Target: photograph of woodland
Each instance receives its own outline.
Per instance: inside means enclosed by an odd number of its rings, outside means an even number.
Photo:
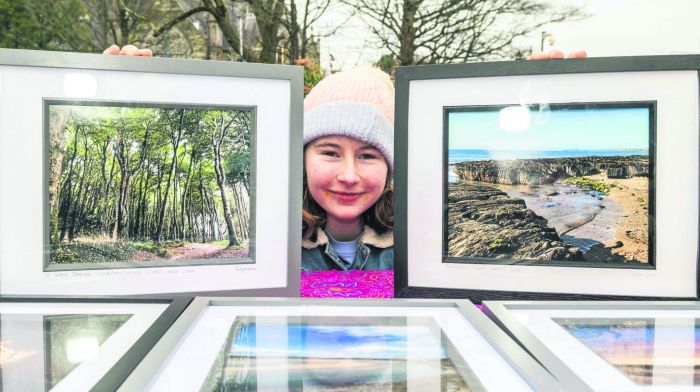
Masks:
[[[64,264],[117,262],[151,262],[214,263],[247,261],[250,228],[251,134],[253,112],[249,109],[218,107],[189,107],[85,101],[45,101],[48,108],[48,143],[49,265]]]

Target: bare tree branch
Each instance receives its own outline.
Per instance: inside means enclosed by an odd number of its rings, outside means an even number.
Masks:
[[[585,17],[580,9],[573,7],[559,7],[551,5],[543,0],[388,0],[384,1],[366,0],[341,0],[356,9],[375,38],[390,53],[397,57],[402,65],[430,63],[444,63],[493,58],[502,58],[511,54],[516,50],[514,43],[516,38],[530,34],[548,24]]]

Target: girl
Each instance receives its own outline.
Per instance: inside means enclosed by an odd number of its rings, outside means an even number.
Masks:
[[[303,221],[302,268],[307,271],[330,270],[393,270],[393,183],[391,177],[393,159],[394,88],[387,74],[377,69],[367,67],[329,76],[312,89],[304,103],[304,146]]]

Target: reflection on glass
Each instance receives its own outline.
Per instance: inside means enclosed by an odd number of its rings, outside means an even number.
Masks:
[[[44,317],[44,333],[46,341],[45,347],[46,369],[46,378],[47,388],[51,388],[81,363],[71,361],[69,356],[71,349],[75,349],[74,344],[90,340],[96,341],[98,347],[100,345],[129,319],[132,315],[57,315]],[[84,346],[83,348],[91,351],[82,353],[83,360],[89,360],[96,356],[95,348],[93,343],[92,347]]]
[[[127,314],[107,315],[89,315],[85,314],[67,315],[13,314],[1,314],[0,319],[0,390],[44,391],[54,387],[82,362],[95,358],[101,344],[121,327],[132,316]]]
[[[395,390],[422,391],[431,390],[454,391],[478,391],[484,388],[432,318],[380,317],[359,318],[353,317],[258,317],[237,317],[202,390],[213,391],[301,390],[308,391],[390,391]]]
[[[690,318],[604,318],[600,319],[584,318],[554,318],[553,320],[637,384],[648,385],[681,385],[685,386],[700,385],[700,369],[698,365],[700,357],[700,350],[698,346],[700,339],[698,319]]]

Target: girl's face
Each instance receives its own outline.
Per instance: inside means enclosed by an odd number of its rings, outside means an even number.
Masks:
[[[373,146],[345,136],[326,136],[317,139],[307,145],[304,153],[305,167],[309,192],[314,199],[326,212],[329,218],[337,221],[350,223],[355,221],[381,197],[387,180],[388,170],[388,164],[380,152]]]

